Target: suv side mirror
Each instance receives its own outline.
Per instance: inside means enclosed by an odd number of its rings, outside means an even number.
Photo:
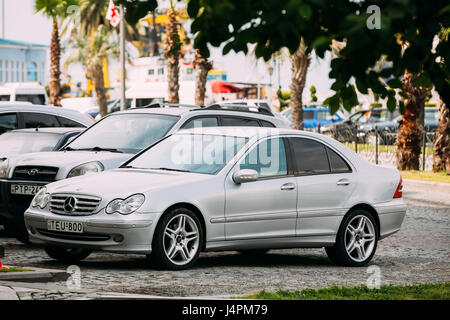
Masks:
[[[244,170],[239,170],[234,173],[232,177],[233,181],[237,184],[238,184],[255,181],[258,179],[258,175],[257,171],[250,169],[242,169]]]

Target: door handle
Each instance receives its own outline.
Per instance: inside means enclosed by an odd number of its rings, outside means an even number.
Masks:
[[[283,185],[282,185],[280,189],[283,190],[294,190],[296,187],[294,183],[287,183]]]
[[[338,180],[336,184],[339,186],[346,186],[350,184],[350,180],[346,179],[342,179]]]

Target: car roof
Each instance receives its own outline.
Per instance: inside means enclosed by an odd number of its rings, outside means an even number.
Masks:
[[[173,134],[197,134],[214,135],[218,135],[244,137],[250,138],[250,137],[262,135],[266,135],[270,136],[283,134],[284,135],[288,134],[308,136],[324,136],[319,134],[312,132],[301,130],[282,128],[255,127],[242,127],[244,126],[232,127],[210,127],[187,129],[183,129]]]
[[[37,128],[18,129],[9,131],[8,133],[45,133],[58,134],[62,135],[67,133],[76,132],[81,132],[85,130],[85,128],[67,127],[42,127],[44,128],[40,128],[36,129]]]
[[[117,111],[110,115],[117,114],[139,113],[146,114],[164,114],[178,116],[186,115],[186,114],[198,116],[203,115],[223,115],[243,117],[249,117],[257,119],[269,121],[278,120],[273,116],[266,115],[262,113],[232,110],[225,109],[221,110],[217,110],[198,107],[199,108],[179,107],[166,107],[162,108],[132,108],[122,111]]]

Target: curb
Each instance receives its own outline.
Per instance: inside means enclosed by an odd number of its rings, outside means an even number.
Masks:
[[[436,182],[424,181],[418,180],[404,179],[404,187],[405,189],[410,188],[414,188],[422,189],[427,191],[431,191],[443,193],[450,193],[450,183],[444,183]]]
[[[31,282],[57,282],[64,281],[68,279],[70,275],[66,271],[60,270],[49,269],[33,268],[25,268],[23,269],[30,269],[34,271],[10,272],[5,272],[0,273],[0,281],[8,281]]]
[[[433,186],[446,187],[450,188],[450,183],[445,183],[428,181],[409,179],[404,179],[403,181],[407,182],[408,183],[417,184],[425,186]]]

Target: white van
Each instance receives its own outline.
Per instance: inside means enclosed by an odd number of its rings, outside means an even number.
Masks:
[[[0,86],[0,101],[15,102],[29,102],[33,104],[44,105],[48,103],[48,97],[46,91],[44,87],[38,83],[34,82],[24,82],[20,83],[6,83]]]

